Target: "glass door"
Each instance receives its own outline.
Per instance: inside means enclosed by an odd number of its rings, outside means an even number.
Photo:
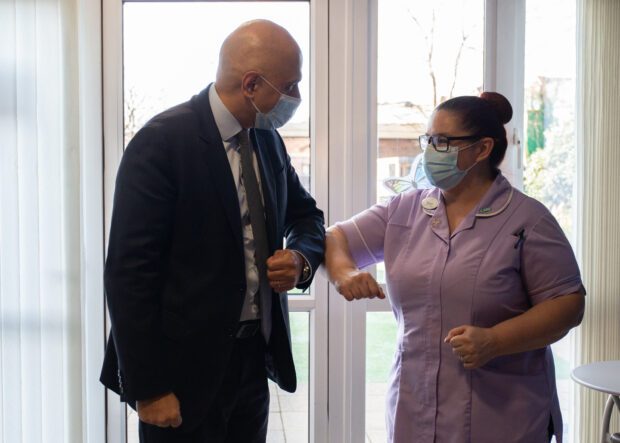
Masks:
[[[158,2],[125,1],[108,11],[106,29],[110,36],[106,53],[107,100],[106,153],[112,153],[108,162],[106,194],[112,194],[113,178],[123,149],[139,129],[154,115],[189,99],[215,80],[220,47],[225,37],[244,21],[261,18],[272,20],[286,28],[300,45],[304,59],[300,88],[302,103],[292,121],[280,130],[292,162],[303,184],[315,197],[322,208],[326,189],[318,172],[322,169],[317,152],[326,149],[320,116],[314,117],[313,112],[321,97],[312,94],[321,75],[315,76],[314,54],[321,39],[311,39],[318,24],[316,10],[321,7],[308,1],[244,2],[217,1],[185,2],[166,1]],[[324,376],[326,365],[324,326],[326,319],[325,298],[326,284],[319,276],[308,292],[292,291],[289,296],[292,343],[298,378],[298,388],[294,394],[286,393],[270,382],[271,401],[269,418],[268,441],[311,441],[326,420],[325,395],[319,391],[326,388],[326,384],[317,380]],[[111,417],[108,426],[108,442],[138,442],[138,417],[134,410],[123,405],[117,406],[118,398],[108,392],[108,407]],[[106,212],[111,211],[111,200],[107,198]]]
[[[447,99],[461,95],[479,95],[483,90],[484,58],[485,1],[479,0],[436,1],[378,0],[377,91],[377,127],[375,201],[383,203],[398,193],[413,188],[421,188],[429,186],[419,175],[421,152],[417,137],[425,133],[429,117],[436,106]],[[366,316],[366,383],[365,438],[367,443],[387,441],[385,421],[385,399],[393,356],[396,350],[396,323],[388,301],[369,303]],[[385,267],[380,263],[376,268],[377,281],[385,284]]]
[[[577,175],[575,126],[576,44],[566,43],[576,41],[576,3],[557,0],[544,2],[527,0],[525,16],[524,98],[523,131],[524,136],[523,163],[524,191],[544,204],[552,213],[573,245],[576,238],[574,202],[574,180]],[[573,400],[574,384],[570,377],[573,355],[573,332],[551,346],[554,356],[557,388],[563,419],[565,442],[575,441],[575,427],[573,420],[575,407]],[[553,14],[554,20],[547,20]]]

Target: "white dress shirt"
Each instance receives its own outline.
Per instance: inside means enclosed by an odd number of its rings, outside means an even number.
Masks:
[[[238,196],[242,226],[245,261],[245,269],[247,286],[245,298],[240,321],[260,319],[260,310],[257,295],[259,287],[259,275],[255,259],[255,248],[252,228],[249,219],[249,210],[241,173],[241,156],[239,150],[239,146],[236,136],[242,130],[242,126],[226,107],[216,91],[215,84],[212,85],[209,91],[209,99],[214,119],[222,140],[231,169]],[[264,207],[264,198],[262,193],[260,172],[255,152],[253,155],[253,164]],[[312,274],[311,264],[301,252],[294,250],[301,255],[303,261],[310,267],[309,279]]]
[[[237,191],[241,216],[245,261],[245,269],[247,288],[240,321],[253,320],[260,318],[260,312],[257,294],[259,287],[259,275],[255,259],[255,249],[253,233],[249,218],[249,210],[246,198],[246,194],[241,174],[241,157],[236,136],[243,128],[222,102],[213,83],[209,91],[209,99],[213,115],[224,145]],[[261,177],[255,152],[253,158],[254,168],[262,197]]]

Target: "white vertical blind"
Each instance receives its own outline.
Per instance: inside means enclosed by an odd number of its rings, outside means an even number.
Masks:
[[[581,258],[584,280],[588,293],[585,317],[582,326],[576,332],[576,361],[580,364],[603,360],[619,360],[620,356],[620,200],[619,193],[620,187],[620,95],[620,0],[578,0],[577,17],[577,134],[579,175],[578,180],[577,213],[581,220],[581,228],[577,248]],[[578,425],[576,442],[598,442],[606,395],[581,388],[577,392],[578,400],[574,422]],[[616,417],[612,431],[620,431],[620,422]]]
[[[85,0],[4,0],[0,6],[0,159],[0,440],[4,442],[83,442],[85,438],[88,421],[88,406],[100,402],[99,412],[103,412],[103,395],[85,395],[83,389],[88,383],[83,379],[98,362],[96,357],[86,361],[83,354],[86,325],[82,321],[85,306],[90,306],[82,289],[87,281],[83,263],[98,250],[85,248],[84,233],[92,229],[82,224],[87,215],[84,197],[92,192],[82,187],[80,150],[87,148],[80,143],[86,136],[80,131],[86,125],[80,114],[80,79],[83,75],[78,54],[78,12],[89,9]],[[101,280],[101,265],[93,270]],[[87,296],[98,297],[102,306],[102,293]]]

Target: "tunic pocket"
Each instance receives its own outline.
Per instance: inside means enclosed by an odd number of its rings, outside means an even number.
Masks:
[[[399,388],[401,396],[409,398],[414,402],[426,406],[430,406],[431,390],[436,385],[432,382],[432,378],[430,367],[430,362],[424,356],[425,353],[399,349],[401,363]]]
[[[385,400],[386,411],[385,415],[388,438],[389,443],[393,441],[394,427],[396,416],[399,406],[398,407],[400,392],[401,369],[402,357],[402,352],[398,349],[395,353],[389,377],[388,388],[386,394],[386,402]]]
[[[411,352],[399,349],[396,354],[390,378],[390,382],[386,398],[386,421],[389,443],[401,443],[414,441],[418,443],[432,443],[432,437],[428,431],[432,423],[436,408],[430,406],[423,400],[426,396],[423,391],[428,388],[424,382],[425,378],[423,374],[418,373],[419,369],[412,367],[420,362],[412,359]]]

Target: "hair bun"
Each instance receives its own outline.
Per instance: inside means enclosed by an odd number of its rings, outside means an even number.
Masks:
[[[504,124],[508,123],[511,119],[513,114],[512,106],[509,102],[503,95],[496,92],[483,92],[479,97],[484,100],[491,105],[495,112],[499,120]]]

